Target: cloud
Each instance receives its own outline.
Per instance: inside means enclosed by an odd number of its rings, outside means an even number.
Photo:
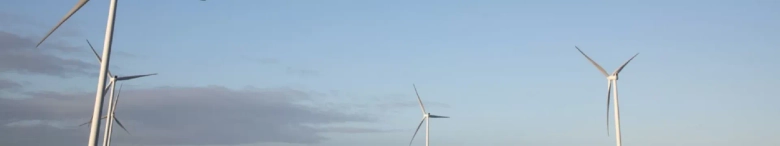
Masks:
[[[21,84],[10,80],[4,79],[0,79],[0,91],[6,90],[17,89],[21,88],[22,86]]]
[[[0,129],[0,145],[7,146],[32,146],[55,145],[72,146],[81,145],[85,145],[87,140],[86,135],[87,129],[69,130],[64,130],[50,126],[13,126],[3,125]],[[77,144],[73,144],[75,140]]]
[[[26,38],[19,35],[4,31],[0,31],[0,73],[6,73],[11,72],[25,74],[29,73],[55,76],[62,77],[71,77],[75,75],[85,75],[90,73],[86,70],[95,68],[97,66],[86,62],[75,59],[68,59],[60,57],[49,51],[56,50],[62,52],[67,52],[76,49],[63,43],[56,43],[39,48],[34,48],[35,40],[30,38]]]
[[[123,135],[132,139],[133,143],[156,145],[225,145],[272,142],[309,144],[316,143],[327,139],[320,134],[328,132],[353,133],[372,132],[381,132],[381,130],[351,127],[323,127],[317,125],[340,124],[359,122],[375,122],[372,117],[360,116],[365,114],[350,114],[337,110],[303,104],[313,101],[310,93],[288,88],[277,88],[265,89],[251,88],[235,90],[217,86],[207,87],[164,87],[121,91],[120,100],[116,113],[118,117],[133,135]],[[86,141],[87,127],[74,127],[88,120],[91,113],[94,93],[70,93],[36,92],[27,94],[32,98],[18,99],[0,99],[0,129],[0,145],[16,146],[59,145],[84,145]],[[114,141],[118,143],[131,143],[128,139],[117,136]],[[68,123],[73,126],[63,128],[62,123]]]
[[[116,115],[133,135],[126,135],[117,127],[113,142],[118,144],[165,145],[232,145],[256,143],[277,143],[310,144],[317,143],[328,139],[322,134],[331,133],[357,133],[386,132],[386,130],[345,126],[354,123],[372,123],[377,121],[371,115],[337,108],[325,107],[317,103],[323,101],[322,97],[311,92],[287,88],[247,88],[238,90],[217,86],[205,87],[163,87],[140,89],[125,89],[122,93]],[[24,98],[17,98],[11,94],[0,94],[0,146],[86,145],[88,128],[76,126],[89,120],[94,102],[94,93],[71,93],[44,91],[26,92],[22,90],[28,82],[5,78],[0,78],[0,93],[6,92],[24,96]],[[75,47],[61,41],[50,39],[39,48],[34,47],[39,38],[20,35],[19,30],[12,28],[28,23],[24,17],[17,17],[0,12],[0,43],[0,75],[14,73],[25,75],[42,75],[66,78],[82,75],[93,74],[97,67],[90,58],[82,60],[64,58],[61,53],[87,51],[87,46]],[[291,73],[306,75],[317,74],[313,71],[287,69]],[[259,59],[261,63],[276,64],[279,60],[271,59]],[[343,125],[340,127],[332,127],[332,125]]]

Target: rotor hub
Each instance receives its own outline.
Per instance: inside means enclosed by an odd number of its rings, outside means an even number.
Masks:
[[[609,80],[617,80],[618,79],[618,75],[611,75],[606,78]]]

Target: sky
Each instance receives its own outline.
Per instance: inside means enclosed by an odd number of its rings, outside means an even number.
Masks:
[[[422,116],[414,94],[415,83],[428,112],[452,118],[431,120],[431,145],[470,146],[480,145],[587,146],[615,145],[614,126],[606,131],[605,78],[573,46],[578,47],[610,72],[636,53],[640,53],[621,73],[619,84],[622,144],[634,146],[727,146],[740,145],[771,146],[780,145],[780,109],[778,68],[780,49],[780,1],[763,0],[609,1],[522,1],[500,0],[470,1],[437,0],[423,1],[370,1],[348,0],[311,1],[189,0],[165,1],[119,1],[110,70],[117,75],[160,74],[123,82],[117,113],[130,134],[115,128],[113,144],[117,146],[388,146],[407,145]],[[109,0],[92,0],[38,48],[33,47],[77,1],[52,0],[5,1],[0,6],[0,129],[0,146],[86,145],[88,128],[76,126],[88,120],[92,109],[99,65],[86,43],[86,38],[100,51],[104,36]],[[412,145],[424,145],[422,130]]]

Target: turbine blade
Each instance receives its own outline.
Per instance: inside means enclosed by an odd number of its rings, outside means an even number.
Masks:
[[[447,116],[434,115],[430,115],[427,117],[432,118],[451,118]]]
[[[610,106],[609,108],[611,96],[612,85],[612,81],[614,80],[608,80],[608,91],[607,95],[606,112],[606,124],[608,137],[610,134],[609,121],[609,114]]]
[[[414,89],[418,100],[418,102],[421,108],[423,114],[427,114],[427,113],[422,102],[418,92],[416,88],[416,86],[417,85],[413,84]]]
[[[119,90],[118,91],[114,98],[114,101],[111,112],[113,114],[116,110],[118,103],[119,99],[119,95],[120,95],[123,84],[120,84]]]
[[[79,0],[75,6],[59,21],[57,25],[48,32],[36,46],[36,49],[41,44],[55,31],[66,21],[73,15],[89,1],[90,0]]]
[[[576,46],[575,47],[576,49],[592,63],[592,64],[598,68],[601,73],[602,71],[602,74],[608,77],[609,75],[603,68],[588,56]]]
[[[157,75],[157,73],[154,73],[152,74],[137,75],[131,76],[126,76],[120,77],[116,79],[118,81],[129,80],[137,78],[149,76],[153,75]]]
[[[86,41],[96,57],[98,61],[98,63],[101,63],[102,61],[101,55],[99,55],[91,44],[88,40],[88,38]],[[107,72],[109,77],[113,77],[113,75],[108,69]]]
[[[79,125],[80,126],[78,127],[83,126],[87,124],[91,123],[91,120],[88,121],[84,123]]]
[[[101,56],[100,56],[94,48],[93,45],[92,46],[90,42],[87,38],[86,41],[88,44],[88,45],[91,49],[96,57],[98,62],[101,62],[102,60]]]
[[[423,117],[423,118],[417,128],[414,134],[413,135],[413,136],[410,141],[409,145],[411,146],[412,143],[423,123],[426,119],[426,117]]]
[[[83,126],[87,124],[90,124],[91,122],[91,120],[88,121],[84,123],[79,125],[79,126]],[[104,119],[107,117],[105,116],[100,119]]]
[[[130,133],[123,125],[118,119],[118,117],[117,119],[115,115],[114,118],[115,121],[120,127],[121,128],[127,133],[130,134]]]
[[[635,58],[639,53],[638,53],[633,56],[627,61],[623,64],[617,69],[612,73],[615,74],[619,74],[629,62]]]

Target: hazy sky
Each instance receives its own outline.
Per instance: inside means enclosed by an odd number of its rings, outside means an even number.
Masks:
[[[173,0],[129,0],[119,2],[111,65],[113,72],[120,75],[155,73],[159,75],[126,82],[117,113],[132,135],[115,130],[115,146],[155,145],[336,146],[390,146],[407,145],[421,117],[411,84],[416,83],[428,112],[453,117],[449,119],[433,119],[431,123],[431,144],[457,146],[501,145],[564,146],[597,146],[614,145],[614,130],[608,137],[605,129],[605,78],[576,51],[575,44],[611,72],[635,53],[642,53],[623,70],[619,81],[623,144],[633,146],[732,146],[737,145],[780,146],[780,97],[779,59],[780,49],[780,1],[767,0],[653,1],[530,1],[508,0],[458,1],[449,0],[401,1],[331,0],[327,1]],[[97,63],[83,39],[89,39],[99,50],[102,45],[109,0],[93,0],[79,11],[39,49],[32,47],[75,4],[76,0],[19,0],[0,3],[0,101],[0,146],[86,145],[88,127],[74,127],[89,119],[96,83]],[[419,134],[413,145],[424,145],[424,134]]]

